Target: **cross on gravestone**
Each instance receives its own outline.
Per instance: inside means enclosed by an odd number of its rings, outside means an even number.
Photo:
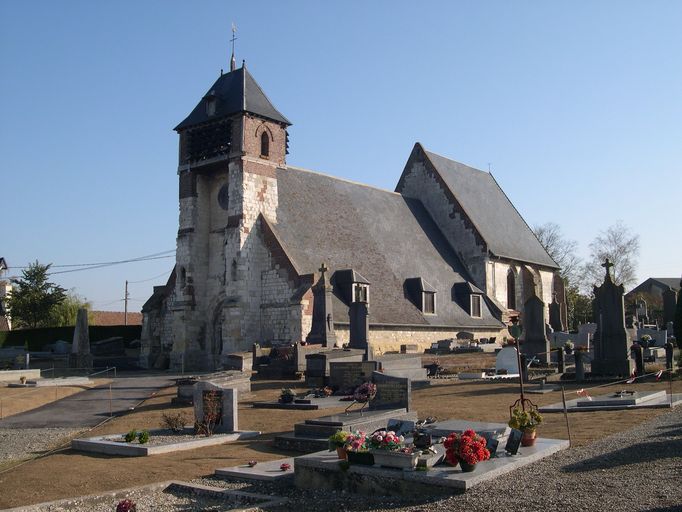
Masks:
[[[614,265],[609,259],[607,256],[604,263],[600,265],[605,268],[606,272],[606,278],[610,281],[612,281],[611,273],[610,269],[615,266]]]

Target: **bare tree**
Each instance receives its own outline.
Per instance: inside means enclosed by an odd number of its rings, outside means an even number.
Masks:
[[[578,242],[564,238],[559,225],[553,222],[549,222],[542,225],[537,225],[533,227],[533,231],[540,242],[550,256],[561,268],[561,275],[569,286],[579,284],[581,280],[582,270],[582,263],[576,252]]]
[[[639,235],[633,233],[621,220],[601,232],[589,245],[591,251],[590,259],[584,266],[586,284],[590,285],[601,283],[604,277],[605,271],[602,265],[607,257],[613,264],[613,278],[617,284],[622,284],[627,288],[637,282],[636,274],[637,260],[639,253]]]

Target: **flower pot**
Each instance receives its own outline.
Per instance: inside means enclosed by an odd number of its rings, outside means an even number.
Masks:
[[[410,454],[397,451],[373,449],[369,451],[374,457],[374,462],[384,467],[403,469],[412,469],[416,466],[419,454],[414,452]]]
[[[356,464],[361,465],[374,465],[374,458],[372,454],[368,452],[359,452],[347,451],[347,459],[350,465]]]
[[[535,444],[536,438],[536,430],[532,429],[534,430],[524,430],[523,433],[521,440],[521,446],[527,447],[532,446]]]
[[[476,468],[477,464],[469,464],[463,461],[460,461],[460,465],[462,469],[462,472],[473,472]]]
[[[346,460],[348,459],[348,455],[346,449],[343,447],[336,447],[336,451],[337,455],[340,460]]]

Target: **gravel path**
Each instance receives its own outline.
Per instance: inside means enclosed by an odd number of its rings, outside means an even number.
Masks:
[[[20,430],[14,429],[4,429],[0,428],[0,461],[4,462],[27,459],[39,453],[56,447],[68,441],[76,435],[80,430],[64,428],[29,428]]]

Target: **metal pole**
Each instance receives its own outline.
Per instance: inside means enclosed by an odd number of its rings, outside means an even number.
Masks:
[[[669,373],[669,385],[670,403],[670,407],[672,410],[673,406],[673,398],[672,379],[672,375],[673,371],[671,368],[668,373]]]
[[[112,390],[111,383],[109,383],[109,399],[110,413],[110,417],[114,416],[113,415],[112,400]]]
[[[566,403],[565,390],[564,386],[562,386],[561,389],[562,391],[562,395],[563,409],[567,430],[569,441],[569,448],[572,444],[570,427],[568,418],[567,407]]]
[[[515,337],[515,344],[517,351],[517,359],[519,375],[520,391],[520,395],[522,410],[525,411],[524,383],[523,380],[523,372],[521,366],[521,358],[520,351],[519,342],[517,337]]]
[[[128,280],[126,280],[125,283],[124,307],[124,325],[127,326],[127,320],[128,300],[128,295],[129,297],[128,290]]]

